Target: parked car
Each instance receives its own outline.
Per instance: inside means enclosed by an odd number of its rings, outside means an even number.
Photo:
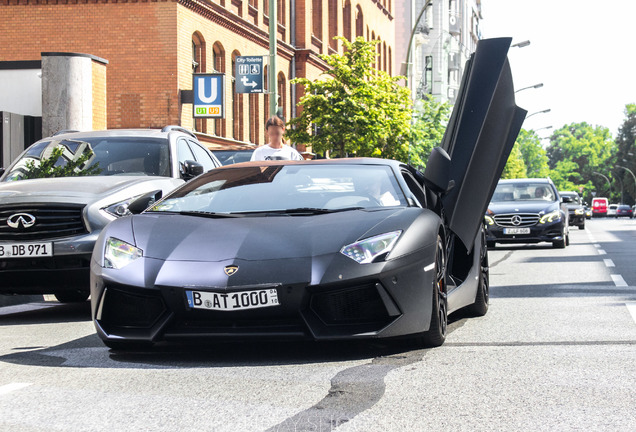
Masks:
[[[616,217],[625,217],[632,218],[633,216],[633,210],[631,206],[624,204],[620,204],[617,206],[616,213]]]
[[[607,212],[607,216],[610,217],[617,217],[617,214],[618,204],[612,204],[608,206]]]
[[[168,126],[161,130],[115,130],[65,133],[45,138],[33,144],[18,157],[0,178],[0,294],[54,294],[60,302],[85,301],[89,295],[89,269],[91,253],[99,233],[110,222],[121,217],[140,212],[157,199],[195,176],[220,165],[217,159],[199,142],[194,134],[180,127]],[[71,167],[80,162],[80,158],[88,159],[65,177],[28,179],[40,170],[42,176],[52,175],[55,168]],[[54,156],[56,151],[63,151],[59,157]],[[49,162],[55,162],[53,167],[46,168]]]
[[[632,207],[632,218],[636,218],[636,205],[635,205],[633,206]]]
[[[608,216],[608,209],[609,203],[607,198],[601,197],[596,197],[592,199],[592,213],[594,217],[601,217]]]
[[[584,206],[585,212],[585,218],[587,219],[591,219],[592,217],[592,210],[590,206],[586,203]]]
[[[577,226],[581,230],[585,228],[585,218],[586,220],[585,210],[580,197],[577,192],[565,191],[559,191],[559,194],[563,203],[565,204],[568,210],[568,217],[570,226]]]
[[[103,230],[95,246],[91,264],[91,293],[92,315],[98,336],[109,346],[120,350],[161,341],[215,338],[304,338],[318,340],[381,338],[412,335],[428,346],[440,346],[446,338],[448,314],[465,307],[474,315],[484,315],[488,309],[489,277],[482,216],[526,114],[516,104],[506,53],[511,39],[481,40],[468,65],[442,145],[431,152],[424,174],[401,162],[379,159],[349,159],[252,162],[221,167],[201,176],[175,190],[141,214],[114,221]]]
[[[566,205],[561,206],[560,198],[552,181],[548,178],[542,179],[529,179],[500,180],[494,192],[492,199],[485,216],[488,246],[495,247],[496,243],[528,243],[551,242],[555,248],[565,248],[569,242],[568,211]]]

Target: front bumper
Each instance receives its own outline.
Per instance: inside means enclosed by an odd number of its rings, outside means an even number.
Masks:
[[[0,294],[16,294],[20,295],[33,294],[53,294],[63,291],[89,291],[90,260],[92,252],[98,233],[93,233],[74,237],[61,239],[43,240],[53,242],[53,257],[23,258],[6,258],[0,259]],[[0,242],[0,244],[10,244],[7,242]]]
[[[504,233],[505,227],[497,225],[486,225],[486,236],[488,242],[507,243],[530,243],[551,242],[563,240],[565,231],[565,224],[562,219],[552,223],[538,224],[528,227],[530,230],[530,234],[516,234],[512,235]]]
[[[252,338],[333,340],[342,339],[388,337],[417,333],[428,330],[432,305],[433,270],[426,271],[423,262],[434,259],[434,245],[418,252],[389,262],[360,265],[343,256],[285,260],[286,274],[279,274],[281,282],[271,282],[264,268],[273,266],[271,262],[252,262],[236,260],[216,263],[171,263],[145,258],[140,259],[121,270],[105,269],[93,261],[91,265],[91,289],[93,318],[98,335],[105,341],[150,342],[201,339],[219,339]],[[236,311],[190,309],[185,292],[189,289],[225,293],[263,289],[276,289],[280,305],[276,306]],[[248,283],[247,278],[233,286],[218,287],[187,284],[187,275],[193,275],[194,267],[200,266],[200,272],[209,274],[230,264],[239,265],[240,273],[259,275]],[[308,268],[308,260],[313,261],[314,267],[330,261],[333,268],[340,268],[339,272],[331,274],[327,270],[318,284],[312,283],[311,276],[302,270]],[[151,282],[142,276],[144,272],[158,274]],[[179,278],[173,272],[179,267]]]

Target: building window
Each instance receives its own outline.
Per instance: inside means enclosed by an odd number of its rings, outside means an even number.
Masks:
[[[314,36],[321,40],[322,40],[322,0],[312,0],[312,31]]]
[[[358,5],[356,8],[356,37],[364,37],[364,30],[363,13],[361,7]]]
[[[346,0],[345,3],[343,13],[343,31],[344,37],[351,41],[352,39],[352,31],[351,33],[352,28],[351,5],[351,0]]]
[[[383,45],[382,62],[382,69],[386,72],[388,71],[387,64],[387,47],[386,42],[383,42],[382,47]]]
[[[202,73],[206,72],[205,40],[204,39],[200,32],[195,32],[192,36],[192,67],[193,73]],[[207,119],[194,119],[194,130],[200,132],[207,133]]]
[[[390,46],[388,48],[388,71],[391,76],[393,75],[392,68],[393,63],[392,56],[392,50]]]
[[[284,0],[277,0],[277,22],[285,27],[286,23],[286,17],[285,13],[286,13],[285,7],[286,1]]]
[[[225,51],[222,44],[220,42],[216,42],[213,46],[212,55],[213,55],[212,62],[213,72],[225,73]],[[212,122],[212,133],[219,136],[226,136],[226,119],[214,119]]]
[[[253,7],[254,9],[258,9],[258,0],[249,0],[249,5]]]
[[[278,96],[279,108],[282,108],[282,115],[284,120],[288,119],[287,118],[287,113],[286,108],[287,110],[286,80],[282,71],[278,75],[278,83],[277,90]]]
[[[338,41],[333,38],[338,35],[338,0],[329,0],[328,7],[328,21],[329,35],[329,45],[333,50],[337,50]]]

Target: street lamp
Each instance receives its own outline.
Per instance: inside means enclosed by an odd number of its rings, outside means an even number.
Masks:
[[[543,87],[544,84],[543,83],[539,83],[534,85],[526,87],[525,87],[515,91],[515,94],[521,91],[529,89],[535,89]]]
[[[538,131],[546,129],[551,129],[554,127],[550,125],[550,126],[543,127],[538,129],[534,130],[535,133]]]
[[[415,22],[412,30],[410,36],[407,52],[407,56],[405,64],[407,70],[405,82],[407,88],[409,84],[409,73],[411,69],[410,67],[410,60],[412,47],[412,43],[420,20],[428,7],[432,4],[432,0],[428,0],[424,5],[421,10]]]
[[[611,183],[608,177],[602,174],[597,172],[593,172],[593,174],[603,177],[607,182],[609,187],[609,190],[610,194],[609,195],[611,200],[611,192],[612,194],[611,187]]]
[[[625,170],[629,172],[633,178],[634,180],[634,194],[633,198],[636,199],[636,177],[632,171],[628,168],[623,166],[615,165],[616,168],[620,168]]]
[[[551,111],[551,109],[546,109],[541,111],[540,111],[532,113],[532,114],[526,116],[526,120],[531,117],[538,114],[547,113]]]

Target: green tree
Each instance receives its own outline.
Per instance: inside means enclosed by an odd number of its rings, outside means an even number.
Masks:
[[[93,157],[94,153],[88,146],[77,157],[69,158],[65,157],[65,148],[61,143],[52,148],[50,156],[41,158],[37,164],[35,160],[29,160],[25,165],[25,172],[21,179],[49,178],[54,177],[86,176],[99,174],[101,170],[98,163],[88,166]]]
[[[446,102],[439,102],[431,98],[417,101],[413,115],[414,119],[411,131],[411,146],[409,156],[409,160],[412,165],[421,169],[425,167],[429,156],[432,149],[441,143],[449,118],[452,106]]]
[[[345,45],[344,53],[320,56],[330,66],[315,82],[305,78],[295,78],[291,83],[304,85],[304,95],[299,101],[302,111],[299,116],[290,121],[286,137],[294,142],[308,144],[318,153],[330,152],[332,156],[345,156],[351,154],[395,159],[407,161],[409,151],[410,125],[412,110],[409,90],[398,83],[404,77],[392,77],[385,72],[376,70],[371,65],[377,61],[376,41],[366,41],[360,36],[352,42],[342,37],[336,37]]]
[[[516,141],[520,151],[527,170],[527,176],[531,178],[543,178],[549,176],[548,158],[545,150],[541,144],[541,140],[535,131],[522,129],[521,130]]]
[[[625,119],[619,130],[616,138],[617,152],[616,158],[617,164],[614,174],[622,179],[625,190],[625,202],[632,205],[636,202],[636,186],[634,183],[634,179],[628,171],[617,166],[625,167],[636,174],[636,104],[628,104],[625,108]]]
[[[553,133],[547,152],[551,171],[550,176],[559,190],[573,190],[578,191],[580,186],[584,188],[584,198],[589,201],[591,197],[591,192],[595,191],[601,196],[608,192],[606,182],[602,177],[594,174],[595,171],[609,176],[610,170],[614,165],[616,150],[616,145],[608,128],[600,126],[594,126],[581,122],[564,126]]]
[[[527,172],[526,166],[518,143],[515,144],[512,149],[508,159],[501,176],[502,179],[509,179],[524,178],[528,177]]]

